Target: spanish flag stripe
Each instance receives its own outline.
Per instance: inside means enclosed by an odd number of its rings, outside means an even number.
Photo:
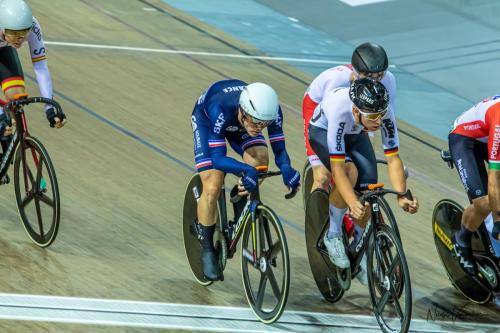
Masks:
[[[11,81],[3,83],[2,85],[2,89],[4,92],[9,89],[15,87],[25,87],[25,83],[24,80],[11,80]]]

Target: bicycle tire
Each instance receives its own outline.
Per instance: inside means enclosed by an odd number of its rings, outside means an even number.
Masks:
[[[259,320],[264,323],[269,324],[278,320],[283,312],[288,298],[290,281],[290,265],[288,248],[285,234],[279,219],[272,209],[265,205],[260,204],[256,207],[255,214],[255,225],[257,230],[253,230],[253,225],[250,215],[245,222],[241,243],[241,267],[243,284],[248,303]],[[256,263],[251,259],[253,251],[253,245],[249,241],[257,245]],[[257,276],[258,283],[258,287],[256,291],[253,289],[252,276]],[[273,293],[272,297],[266,294],[266,285],[270,285]],[[281,271],[277,266],[280,265]]]
[[[406,259],[402,245],[394,230],[387,225],[379,225],[375,227],[374,233],[370,240],[367,260],[368,282],[370,297],[376,319],[383,332],[407,332],[411,321],[412,305],[411,283],[409,271]],[[402,268],[403,278],[404,307],[400,305],[401,298],[394,286],[392,276],[396,266]],[[392,243],[397,255],[389,259],[385,254],[384,257],[380,251],[388,241]],[[399,318],[394,318],[389,309],[389,316],[384,314],[388,305],[393,307]],[[391,323],[398,323],[400,327],[396,328],[391,327]],[[377,263],[377,267],[374,268],[374,259]],[[399,263],[394,259],[399,257]],[[384,276],[378,276],[379,273]]]
[[[41,142],[33,136],[26,136],[24,139],[24,152],[20,143],[17,147],[14,160],[14,186],[17,206],[19,215],[25,230],[32,241],[37,245],[41,247],[48,247],[54,242],[58,233],[60,221],[60,197],[57,179],[53,164],[47,151]],[[44,219],[42,215],[42,205],[39,203],[43,203],[51,208],[50,224],[47,229],[44,225]],[[36,225],[31,223],[27,208],[33,200],[35,204],[35,213],[37,221]],[[33,173],[29,165],[28,165],[31,160],[36,167],[36,178],[33,177]],[[32,159],[25,153],[30,150]],[[46,174],[41,172],[45,165]],[[20,170],[26,170],[26,174]],[[51,188],[46,187],[49,183]],[[44,178],[48,177],[49,182]],[[26,194],[25,198],[22,194]]]
[[[451,250],[451,236],[460,229],[463,207],[454,201],[449,199],[442,199],[434,207],[432,218],[432,228],[434,241],[438,255],[449,279],[452,285],[465,297],[475,303],[482,304],[488,303],[493,296],[491,292],[485,288],[472,277],[463,271],[458,262],[453,256]],[[481,249],[477,241],[473,241],[472,247],[474,252]]]

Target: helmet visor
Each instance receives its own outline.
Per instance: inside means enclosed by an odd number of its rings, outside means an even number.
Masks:
[[[21,30],[17,30],[5,29],[5,35],[14,38],[24,38],[28,35],[31,30],[31,26],[30,28]]]
[[[241,108],[242,112],[244,118],[248,119],[251,123],[257,127],[262,128],[264,128],[270,125],[274,120],[261,120],[252,116],[247,113]]]
[[[370,112],[358,108],[359,111],[362,116],[367,119],[372,121],[376,121],[382,118],[387,113],[387,109],[377,112]]]
[[[383,72],[376,72],[372,73],[364,72],[359,72],[358,75],[360,78],[364,78],[366,77],[376,81],[381,81],[384,77],[386,73],[386,71],[381,71]]]

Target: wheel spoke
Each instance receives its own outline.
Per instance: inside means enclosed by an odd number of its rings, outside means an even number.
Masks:
[[[21,201],[20,207],[23,208],[25,207],[33,200],[34,196],[33,194],[29,193],[28,193],[25,198]]]
[[[261,278],[259,284],[258,292],[257,294],[256,305],[258,309],[261,309],[262,307],[263,302],[265,294],[265,288],[267,280],[267,275],[265,274],[261,274]]]
[[[269,266],[268,264],[268,278],[270,283],[275,297],[279,300],[281,297],[281,291],[275,276],[273,271],[270,264]]]
[[[389,298],[390,292],[387,290],[385,290],[385,291],[377,305],[376,310],[378,315],[381,315]]]
[[[282,245],[280,240],[279,240],[275,243],[274,243],[270,249],[270,252],[268,256],[268,260],[270,260],[275,259],[282,250]]]
[[[398,255],[393,261],[386,273],[389,277],[390,278],[397,265],[400,261],[400,256]]]
[[[39,228],[39,234],[42,238],[44,237],[43,222],[40,206],[39,199],[35,197],[35,203],[37,216]]]
[[[398,314],[401,319],[404,317],[399,301],[398,295],[394,287],[393,283],[390,278],[389,280],[390,286],[390,291],[394,305]]]
[[[44,194],[39,195],[38,197],[40,200],[41,201],[50,206],[50,207],[54,207],[54,203],[53,200],[46,195]]]

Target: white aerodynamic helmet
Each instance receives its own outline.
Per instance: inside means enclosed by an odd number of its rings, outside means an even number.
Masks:
[[[278,96],[274,89],[267,84],[256,82],[245,87],[242,92],[239,99],[239,104],[245,113],[249,115],[256,120],[265,121],[273,121],[278,117],[279,103]]]
[[[33,20],[32,11],[29,5],[25,1],[21,0],[0,0],[0,28],[4,30],[6,29],[13,30],[25,30],[31,27]]]

